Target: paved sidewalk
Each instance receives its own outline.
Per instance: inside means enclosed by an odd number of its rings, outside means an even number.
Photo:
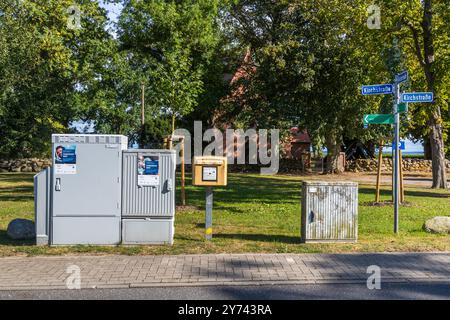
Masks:
[[[69,256],[47,257],[16,257],[0,258],[0,290],[41,289],[67,289],[66,282],[73,283],[72,279],[75,274],[67,272],[79,268],[81,277],[81,288],[122,288],[162,286],[247,285],[288,284],[358,283],[367,282],[367,266],[376,265],[381,268],[381,282],[430,282],[434,281],[450,283],[450,252],[436,253],[323,254],[234,254],[155,256]]]

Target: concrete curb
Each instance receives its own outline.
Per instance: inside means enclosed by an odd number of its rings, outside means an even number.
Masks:
[[[80,290],[113,289],[128,289],[139,288],[162,287],[198,287],[221,286],[257,286],[302,285],[316,285],[339,284],[366,284],[366,279],[325,279],[293,281],[289,280],[273,281],[268,280],[260,281],[220,281],[216,282],[212,281],[196,282],[151,282],[118,284],[82,285]],[[446,278],[415,278],[413,279],[401,278],[395,279],[382,279],[382,283],[403,283],[426,284],[430,284],[438,282],[442,284],[450,284],[450,279]],[[69,290],[65,285],[42,286],[18,285],[9,287],[0,286],[0,291],[14,291],[37,290]]]

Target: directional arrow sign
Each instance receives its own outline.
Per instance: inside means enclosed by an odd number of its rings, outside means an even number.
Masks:
[[[406,71],[404,71],[400,73],[395,76],[395,81],[396,83],[400,83],[404,82],[408,80],[408,72]]]
[[[427,102],[433,102],[433,92],[415,92],[411,93],[403,93],[402,96],[402,102],[412,103]]]
[[[368,115],[364,115],[363,122],[365,124],[393,124],[394,122],[394,115],[392,114],[366,114]]]
[[[370,85],[362,86],[362,94],[365,95],[369,95],[388,94],[392,94],[393,92],[393,85],[391,84],[380,84],[378,85]]]

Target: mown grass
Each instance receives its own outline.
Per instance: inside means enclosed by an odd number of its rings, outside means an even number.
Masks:
[[[22,218],[33,219],[33,184],[32,174],[0,174],[0,256],[21,255],[96,254],[176,254],[261,252],[284,253],[323,252],[369,252],[392,251],[450,251],[450,236],[430,234],[423,231],[422,226],[425,220],[433,216],[450,214],[450,192],[445,190],[433,190],[425,188],[407,188],[405,197],[410,205],[400,208],[400,234],[393,235],[393,206],[372,206],[374,190],[373,185],[359,185],[359,238],[357,244],[300,244],[300,200],[301,181],[306,177],[296,176],[264,176],[248,174],[230,174],[228,187],[214,188],[214,200],[213,223],[214,234],[213,241],[208,242],[203,239],[204,229],[204,188],[192,186],[189,176],[187,183],[187,193],[188,209],[177,211],[175,241],[174,246],[104,246],[37,247],[30,241],[12,241],[6,235],[7,224],[14,218]],[[382,200],[390,200],[391,196],[390,190],[382,189]]]
[[[402,156],[403,159],[424,159],[424,154],[415,154],[403,153]],[[383,152],[383,158],[392,158],[392,152]],[[376,156],[378,156],[378,153],[375,153]]]

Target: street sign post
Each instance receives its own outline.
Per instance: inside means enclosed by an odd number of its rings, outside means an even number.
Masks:
[[[394,232],[398,234],[399,224],[399,195],[400,197],[399,188],[400,183],[399,166],[399,146],[400,124],[400,118],[398,108],[400,101],[400,84],[395,83],[395,95],[393,109],[395,119],[394,126],[394,168],[393,172],[394,176],[394,188],[393,186],[394,192]]]
[[[393,188],[394,194],[394,232],[398,234],[399,224],[399,207],[400,195],[399,188],[401,183],[400,180],[400,148],[405,147],[404,142],[402,147],[400,145],[400,112],[407,112],[407,101],[403,100],[403,95],[400,94],[400,84],[408,80],[409,76],[408,71],[403,72],[395,76],[395,97],[394,101],[393,112],[395,117],[394,130],[394,141],[393,145],[394,155],[394,168],[393,172],[394,176],[394,184]],[[403,102],[403,104],[399,103]]]
[[[398,150],[399,130],[399,115],[398,111],[399,95],[399,83],[407,80],[409,75],[404,72],[396,76],[396,81],[395,85],[390,84],[362,86],[362,95],[389,94],[394,94],[395,96],[393,110],[393,114],[372,114],[364,115],[363,120],[364,124],[394,124],[394,166],[393,174],[395,175],[393,188],[394,194],[394,232],[398,234],[398,208],[399,194],[398,189],[399,183],[398,168],[399,154]]]
[[[364,114],[363,123],[366,124],[393,124],[394,122],[394,115],[392,114],[366,114],[365,116]]]
[[[408,103],[433,102],[434,97],[432,92],[424,92],[402,93],[400,91],[400,84],[409,80],[409,75],[407,71],[403,71],[395,76],[395,84],[368,85],[362,86],[361,93],[365,95],[390,94],[394,94],[393,114],[368,114],[364,115],[363,121],[365,129],[370,124],[394,124],[394,140],[392,145],[394,156],[393,184],[394,202],[394,232],[398,234],[399,217],[398,213],[399,209],[399,193],[400,177],[399,173],[400,149],[405,150],[405,145],[404,141],[400,142],[400,112],[408,112]]]
[[[400,73],[395,76],[395,83],[399,84],[400,83],[407,81],[409,78],[409,76],[408,71],[404,71]]]
[[[408,103],[419,103],[423,102],[428,103],[433,102],[434,98],[433,92],[413,92],[411,93],[403,93],[401,97],[401,102]]]
[[[391,84],[380,84],[376,85],[366,85],[362,86],[362,90],[361,91],[363,95],[371,95],[388,94],[392,94],[393,92],[393,85]]]

